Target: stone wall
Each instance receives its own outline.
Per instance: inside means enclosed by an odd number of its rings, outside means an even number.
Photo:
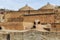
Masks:
[[[10,40],[60,40],[60,32],[43,32],[35,30],[29,30],[31,31],[21,32],[11,32],[10,35]],[[8,40],[7,35],[8,34],[0,34],[0,39],[3,40]]]
[[[29,16],[24,16],[24,22],[34,22],[35,20],[39,20],[41,24],[42,23],[54,23],[54,19],[55,21],[54,16],[55,15],[33,15],[31,16],[27,15]]]

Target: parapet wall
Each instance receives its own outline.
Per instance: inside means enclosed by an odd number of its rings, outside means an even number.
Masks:
[[[9,34],[0,34],[0,40],[60,40],[60,32],[43,32],[35,30],[28,30],[30,31],[20,32],[10,32],[10,36],[7,35]]]

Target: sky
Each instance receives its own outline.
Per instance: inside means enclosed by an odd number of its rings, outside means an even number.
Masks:
[[[60,5],[60,0],[0,0],[0,8],[13,10],[17,10],[25,6],[26,4],[31,7],[35,9],[38,9],[45,5],[49,2],[51,4],[56,5]]]

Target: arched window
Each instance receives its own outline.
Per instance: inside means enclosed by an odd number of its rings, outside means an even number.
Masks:
[[[34,28],[36,28],[35,24],[33,27]]]
[[[40,21],[37,23],[40,24]]]
[[[30,29],[35,29],[36,27],[34,24],[33,27]]]

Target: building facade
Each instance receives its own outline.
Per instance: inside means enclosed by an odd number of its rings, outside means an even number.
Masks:
[[[60,32],[60,6],[55,6],[49,3],[48,3],[39,9],[40,9],[36,10],[27,5],[26,5],[17,11],[14,11],[14,10],[5,10],[5,9],[0,9],[0,33],[1,35],[0,35],[0,38],[1,40],[28,40],[29,39],[29,40],[40,40],[39,38],[43,38],[41,40],[43,39],[43,40],[50,40],[52,39],[55,40],[55,38],[57,38],[57,40],[59,40],[59,37],[58,36],[56,37],[56,32]],[[42,35],[46,33],[49,33],[45,35]],[[51,34],[52,33],[53,36],[50,36]],[[29,31],[29,30],[32,30],[32,31]],[[53,32],[54,32],[54,35],[53,35]],[[51,38],[51,39],[49,39],[49,37]],[[29,36],[28,34],[30,34]],[[20,36],[18,36],[19,34]],[[45,38],[44,36],[46,36]],[[32,39],[32,37],[34,38]],[[31,36],[31,39],[30,36]],[[52,37],[55,37],[55,38]],[[52,32],[50,33],[50,32]],[[35,35],[35,34],[37,34]],[[39,35],[41,35],[39,36]],[[47,38],[48,37],[48,39]],[[15,38],[17,38],[15,39]],[[19,38],[21,38],[19,39]],[[36,31],[35,31],[36,30]],[[43,33],[42,32],[43,32]],[[45,33],[44,32],[45,32]],[[42,33],[42,34],[41,33]],[[58,33],[59,34],[59,33]],[[2,35],[3,34],[3,35]],[[49,35],[48,34],[49,34]],[[31,36],[32,35],[32,36]],[[47,35],[48,35],[48,36]],[[26,36],[26,37],[25,37]],[[38,36],[38,37],[37,37]],[[49,36],[49,37],[48,37]],[[36,37],[36,38],[35,37]],[[24,39],[23,39],[24,38]],[[29,38],[30,38],[30,39]]]
[[[32,8],[27,5],[26,5],[17,11],[11,11],[1,10],[0,13],[0,29],[4,30],[2,29],[7,30],[24,30],[31,29],[35,27],[35,29],[36,29],[40,28],[37,26],[43,26],[43,28],[45,24],[47,28],[45,29],[51,29],[53,31],[57,31],[53,28],[59,28],[60,24],[60,16],[59,12],[60,14],[60,10],[59,6],[55,6],[48,3],[46,5],[37,10],[36,10]],[[60,30],[58,29],[57,29],[58,31]],[[49,26],[51,27],[48,27]]]

